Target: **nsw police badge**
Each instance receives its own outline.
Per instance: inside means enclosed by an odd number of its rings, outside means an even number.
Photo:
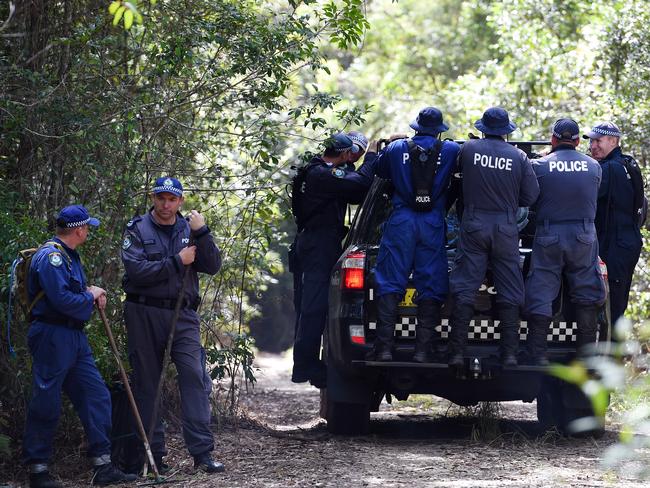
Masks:
[[[130,237],[126,236],[123,241],[122,247],[125,251],[126,250],[130,247],[132,243]]]
[[[60,253],[58,252],[51,252],[48,256],[49,261],[52,266],[59,267],[62,263],[62,257]]]
[[[345,174],[345,172],[343,169],[339,168],[333,168],[332,171],[333,176],[337,178],[344,178]]]

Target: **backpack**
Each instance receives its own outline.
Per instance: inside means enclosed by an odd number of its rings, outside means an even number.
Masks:
[[[7,310],[8,315],[7,320],[7,335],[10,354],[15,354],[10,342],[10,328],[14,303],[16,304],[22,319],[29,320],[31,311],[36,304],[45,294],[44,290],[40,290],[32,300],[30,300],[28,286],[28,281],[31,263],[34,256],[39,250],[46,246],[50,245],[56,248],[64,257],[70,272],[72,268],[72,261],[62,245],[54,241],[48,241],[37,248],[30,248],[19,251],[18,255],[12,263],[10,270],[9,299]]]
[[[623,166],[626,172],[627,178],[631,182],[634,193],[634,207],[637,218],[637,223],[640,228],[646,223],[648,208],[648,200],[645,194],[645,184],[641,170],[635,159],[629,155],[623,155]]]
[[[431,196],[431,192],[438,167],[438,161],[442,145],[441,140],[436,140],[435,144],[427,151],[409,138],[407,141],[411,171],[411,178],[414,194],[410,207],[414,210],[420,212],[428,212],[432,210],[434,205]]]
[[[291,208],[299,233],[303,230],[309,216],[305,212],[303,203],[304,199],[304,195],[306,188],[306,179],[308,172],[314,165],[309,163],[299,167],[295,166],[290,167],[297,172],[296,173],[291,182]]]

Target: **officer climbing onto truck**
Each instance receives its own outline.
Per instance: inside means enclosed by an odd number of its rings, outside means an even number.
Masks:
[[[417,119],[409,125],[416,131],[413,138],[395,140],[377,155],[377,140],[371,144],[366,160],[376,160],[376,175],[391,180],[395,188],[392,198],[393,210],[385,226],[380,245],[375,272],[377,287],[377,334],[374,346],[374,359],[381,361],[391,361],[397,310],[398,305],[404,295],[409,276],[412,271],[417,294],[416,300],[417,306],[416,346],[413,360],[417,362],[427,362],[431,360],[430,355],[435,326],[440,323],[440,310],[448,295],[448,276],[445,246],[445,227],[444,223],[447,193],[451,175],[460,146],[452,141],[440,141],[438,136],[449,128],[443,123],[442,111],[433,107],[426,107],[419,112]]]
[[[342,240],[347,232],[344,222],[348,203],[361,203],[373,180],[374,163],[365,162],[357,172],[353,170],[350,161],[360,150],[360,146],[344,133],[336,133],[327,140],[324,154],[314,157],[306,167],[300,169],[292,183],[292,209],[298,229],[293,255],[294,291],[297,318],[293,354],[293,368],[291,380],[296,383],[308,382],[319,388],[326,387],[326,367],[320,358],[321,337],[325,326],[328,304],[328,288],[330,273],[342,252]]]
[[[540,188],[539,197],[534,207],[536,215],[536,229],[532,252],[530,271],[526,281],[525,309],[528,320],[528,353],[532,364],[542,366],[549,365],[546,356],[548,331],[553,313],[552,307],[553,301],[557,296],[564,276],[568,285],[570,298],[574,306],[577,325],[577,348],[584,353],[587,346],[596,342],[598,309],[606,299],[605,285],[599,271],[598,244],[594,222],[602,170],[597,161],[577,151],[580,133],[578,124],[573,119],[563,118],[556,121],[552,129],[551,154],[532,162]]]
[[[518,232],[516,215],[518,207],[532,205],[539,194],[539,187],[529,159],[524,152],[507,143],[504,137],[516,129],[516,125],[510,121],[507,110],[494,106],[485,111],[482,118],[475,123],[475,127],[484,134],[484,138],[469,140],[463,144],[458,157],[459,170],[462,174],[463,212],[455,263],[449,280],[453,303],[449,344],[449,366],[460,367],[464,364],[464,355],[469,326],[474,314],[474,301],[489,264],[493,274],[496,287],[501,340],[501,359],[504,366],[516,366],[517,360],[516,355],[519,337],[519,308],[524,302],[523,279],[519,264]]]

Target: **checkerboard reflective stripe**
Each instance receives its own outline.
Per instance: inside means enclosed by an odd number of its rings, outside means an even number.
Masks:
[[[471,320],[467,339],[479,341],[492,341],[500,339],[500,333],[498,327],[500,321],[494,321],[490,319]],[[576,342],[577,324],[574,322],[569,323],[562,321],[552,323],[547,336],[547,341],[552,342]],[[402,338],[414,339],[416,335],[417,318],[414,316],[403,316],[395,325],[395,337]],[[449,338],[450,327],[448,319],[442,319],[441,324],[435,327],[436,332],[444,339]],[[521,321],[519,333],[520,340],[525,341],[528,333],[527,322]],[[376,322],[372,321],[368,325],[369,330],[376,330]]]

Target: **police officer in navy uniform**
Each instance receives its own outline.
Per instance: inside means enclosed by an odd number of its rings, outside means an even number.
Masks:
[[[519,337],[519,309],[524,303],[523,279],[519,264],[519,241],[516,215],[518,207],[526,207],[534,203],[539,193],[539,187],[530,162],[524,152],[509,144],[503,137],[515,130],[516,125],[510,121],[507,111],[499,107],[492,107],[485,111],[482,118],[475,123],[475,127],[484,134],[484,138],[466,141],[462,146],[458,157],[459,169],[462,175],[463,211],[459,239],[454,266],[450,278],[450,286],[453,302],[452,322],[449,343],[450,351],[449,366],[459,367],[463,365],[469,324],[473,317],[475,296],[485,276],[488,264],[492,271],[496,288],[501,340],[501,359],[505,366],[517,365],[516,355]]]
[[[297,383],[308,382],[319,388],[326,386],[326,375],[325,366],[320,357],[321,337],[325,326],[328,304],[328,287],[331,270],[342,253],[342,241],[347,231],[344,222],[348,203],[360,204],[373,180],[374,166],[366,161],[356,172],[348,164],[353,154],[359,153],[359,147],[345,133],[337,133],[328,139],[324,153],[312,159],[306,169],[305,181],[300,190],[300,213],[302,217],[296,239],[296,252],[300,271],[295,281],[298,287],[296,293],[300,298],[293,352],[293,367],[291,380]]]
[[[212,385],[211,380],[205,369],[205,352],[200,341],[200,322],[197,310],[200,301],[198,273],[216,274],[221,266],[221,256],[203,216],[194,209],[185,220],[179,211],[183,203],[183,188],[179,180],[169,177],[157,178],[151,194],[153,206],[145,215],[136,217],[127,224],[122,247],[122,259],[125,269],[123,288],[126,293],[124,314],[128,335],[129,358],[134,374],[134,390],[145,428],[149,427],[165,350],[177,300],[182,300],[171,351],[171,358],[176,367],[181,401],[183,436],[189,452],[193,457],[195,468],[211,473],[224,471],[224,465],[213,460],[211,454],[214,448],[213,435],[210,427],[211,411],[209,397]],[[169,468],[161,461],[166,452],[162,420],[158,417],[150,446],[160,472]],[[189,275],[185,289],[181,291],[186,266]]]
[[[596,218],[596,228],[598,236],[600,255],[607,267],[610,297],[611,319],[614,324],[626,311],[634,269],[639,258],[642,246],[642,240],[634,203],[634,189],[623,162],[624,155],[619,145],[622,133],[612,121],[595,125],[583,138],[588,139],[591,154],[594,159],[598,160],[602,168],[602,181],[599,191]]]
[[[532,252],[530,271],[526,281],[526,314],[528,318],[528,352],[533,365],[548,365],[546,357],[547,335],[553,312],[552,303],[557,296],[564,276],[568,285],[570,298],[575,307],[575,315],[578,329],[576,345],[579,351],[596,342],[598,310],[606,298],[605,286],[599,271],[598,244],[594,222],[596,214],[596,204],[602,171],[598,162],[576,150],[580,137],[579,126],[573,119],[562,118],[553,125],[551,141],[552,149],[550,154],[532,163],[540,188],[540,195],[534,207],[536,215],[536,229]]]
[[[106,291],[94,285],[88,286],[77,248],[87,240],[90,226],[97,227],[100,221],[91,217],[82,205],[74,205],[62,208],[56,221],[56,236],[39,248],[31,260],[27,285],[32,306],[31,313],[31,324],[28,334],[28,344],[32,357],[32,369],[33,377],[32,394],[27,413],[22,455],[29,466],[30,487],[50,488],[62,486],[49,475],[47,463],[52,453],[52,443],[61,408],[62,390],[67,394],[79,416],[88,439],[87,453],[94,466],[94,484],[103,485],[135,480],[137,476],[124,474],[111,463],[111,400],[109,392],[97,368],[83,328],[92,315],[94,303],[102,310],[106,304]]]
[[[377,142],[372,144],[366,159],[376,158],[376,175],[391,180],[395,188],[392,198],[393,210],[384,228],[375,269],[377,293],[377,334],[374,346],[374,359],[381,361],[391,361],[394,334],[398,305],[404,295],[411,271],[417,293],[415,300],[417,304],[416,346],[413,361],[426,362],[431,360],[430,355],[435,326],[440,323],[441,304],[446,301],[448,290],[448,276],[445,243],[445,221],[447,192],[459,147],[454,141],[439,141],[439,134],[448,130],[440,110],[434,107],[426,107],[420,111],[416,120],[409,125],[416,131],[413,139],[396,139],[376,156]],[[434,151],[430,157],[436,161],[423,167],[427,174],[418,174],[418,161],[411,161],[412,157],[423,157],[419,163],[426,161],[428,151]],[[419,145],[418,151],[411,150]]]

